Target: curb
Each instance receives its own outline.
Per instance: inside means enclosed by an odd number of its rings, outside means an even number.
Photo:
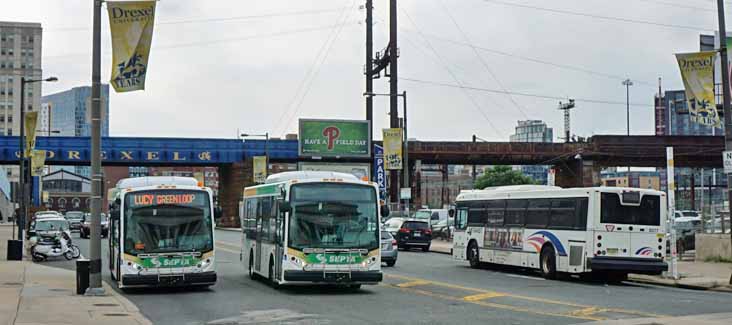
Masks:
[[[731,292],[732,288],[723,285],[721,286],[717,285],[711,286],[699,285],[687,284],[675,282],[668,282],[656,281],[647,279],[639,278],[635,278],[631,276],[628,280],[630,282],[634,282],[639,283],[656,285],[668,287],[673,287],[692,290],[703,291],[709,291]]]
[[[446,255],[452,255],[452,253],[448,251],[444,251],[432,250],[431,248],[430,252],[435,253]]]
[[[215,230],[219,230],[233,232],[241,232],[241,229],[239,228],[234,228],[218,227],[218,225],[215,229]]]

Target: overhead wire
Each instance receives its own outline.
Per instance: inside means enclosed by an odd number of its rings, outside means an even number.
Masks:
[[[601,20],[615,21],[627,23],[648,25],[667,28],[689,30],[697,32],[714,30],[714,28],[704,28],[696,26],[683,25],[666,23],[619,17],[608,16],[586,13],[560,9],[535,6],[497,0],[482,0],[483,2],[492,3],[500,5],[548,12],[561,14],[591,18]]]
[[[467,97],[474,107],[487,122],[496,134],[499,137],[503,137],[501,133],[490,118],[480,106],[469,92],[463,91],[463,94]],[[423,39],[428,48],[431,49],[440,62],[445,62],[445,61],[436,49],[432,45],[422,34],[421,30],[416,23],[411,17],[407,11],[401,8],[401,10]],[[462,85],[462,83],[450,67],[443,63],[442,66],[448,73],[452,78],[458,85]],[[463,87],[459,89],[464,90]],[[404,79],[402,76],[400,79]]]
[[[333,46],[337,40],[351,14],[348,10],[344,10],[342,21],[339,26],[334,28],[329,37],[321,48],[322,55],[319,53],[314,62],[317,63],[308,71],[312,72],[309,79],[307,77],[303,79],[304,85],[304,90],[298,101],[293,113],[290,117],[286,119],[287,122],[283,125],[282,135],[287,132],[287,128],[291,124],[293,119],[296,118],[302,106],[302,104],[307,96],[312,86],[313,82],[319,73],[323,65],[327,59]],[[356,0],[353,0],[348,8],[353,8]],[[317,64],[319,56],[323,57]],[[289,107],[285,112],[289,112]],[[296,93],[296,98],[298,98]]]
[[[511,91],[506,91],[498,89],[494,89],[477,87],[433,81],[426,80],[408,77],[400,77],[400,80],[403,80],[412,82],[452,88],[458,88],[468,90],[487,92],[513,95],[546,99],[561,100],[567,99],[567,96],[545,95]],[[574,100],[578,102],[583,102],[600,104],[619,105],[625,106],[627,102],[585,98],[577,98],[573,97]],[[652,106],[648,104],[634,103],[629,103],[630,106],[651,108]]]
[[[686,5],[673,2],[662,1],[658,0],[630,0],[633,1],[637,1],[642,2],[653,3],[671,7],[701,11],[717,12],[717,10],[716,9],[699,7]]]
[[[505,91],[507,90],[503,85],[500,80],[488,65],[472,43],[469,37],[457,22],[447,6],[444,4],[443,0],[439,0],[446,15],[449,17],[453,24],[460,33],[467,43],[469,43],[471,48],[475,55],[481,63],[484,68],[495,81],[500,88]],[[511,94],[506,95],[519,112],[527,119],[530,119],[524,110],[513,97]]]

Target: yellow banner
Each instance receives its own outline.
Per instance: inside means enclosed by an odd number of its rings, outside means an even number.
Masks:
[[[24,124],[26,141],[25,146],[25,152],[24,156],[27,158],[31,157],[31,151],[35,148],[36,138],[36,129],[38,117],[38,112],[32,111],[34,112],[26,112]]]
[[[390,129],[383,129],[383,140],[384,158],[385,170],[399,170],[403,168],[402,135],[402,128],[392,128]]]
[[[253,175],[255,183],[264,183],[266,179],[267,175],[267,156],[254,156],[253,159]]]
[[[46,150],[33,150],[31,160],[31,176],[42,176],[45,165],[46,154]]]
[[[113,1],[107,1],[107,5],[110,22],[113,52],[112,71],[110,82],[118,93],[138,90],[144,90],[149,55],[153,32],[155,9],[156,1],[133,1],[129,2]]]
[[[721,127],[721,122],[716,107],[714,93],[714,81],[713,74],[716,55],[716,51],[709,51],[705,52],[676,54],[677,59],[681,73],[685,88],[686,99],[691,121],[701,124],[710,126]]]

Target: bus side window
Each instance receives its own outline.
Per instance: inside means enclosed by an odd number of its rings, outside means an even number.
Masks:
[[[467,228],[468,220],[468,210],[464,208],[462,208],[457,210],[456,219],[455,225],[456,229],[460,229],[462,230]]]

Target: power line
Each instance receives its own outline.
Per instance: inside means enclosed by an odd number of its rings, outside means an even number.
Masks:
[[[350,16],[346,9],[344,8],[342,21],[333,30],[324,44],[319,54],[314,62],[315,64],[308,72],[312,72],[308,81],[307,75],[303,80],[305,87],[303,92],[298,101],[292,116],[285,120],[287,121],[283,126],[284,128],[282,134],[286,133],[287,128],[294,118],[296,118],[301,108],[302,104],[307,96],[312,86],[313,82],[319,73],[323,65],[327,59],[333,46],[338,38]],[[348,8],[353,7],[356,0],[353,0]],[[322,59],[318,63],[318,59],[322,54]],[[293,99],[297,99],[297,93],[296,95]],[[289,108],[285,111],[289,113]]]
[[[406,77],[400,77],[401,80],[444,87],[457,88],[468,90],[487,92],[529,97],[557,100],[564,100],[568,98],[562,96],[544,95],[502,90],[467,86],[459,84],[453,84]],[[579,102],[614,105],[621,105],[625,106],[626,102],[583,98],[572,98]],[[634,103],[630,103],[630,106],[633,106],[650,108],[651,106],[647,104]]]
[[[666,6],[686,9],[690,9],[700,11],[716,12],[716,10],[711,8],[705,8],[693,6],[690,6],[682,4],[657,0],[630,0],[633,1],[638,1],[643,2],[654,3]]]
[[[427,37],[444,42],[451,43],[457,45],[475,48],[482,51],[526,61],[552,66],[563,69],[571,70],[584,73],[603,77],[611,79],[624,80],[628,78],[627,76],[616,75],[612,74],[588,69],[577,66],[552,62],[537,58],[525,56],[500,50],[493,49],[467,42],[458,41],[456,40],[447,38],[432,34],[412,30],[412,32],[419,33]],[[635,79],[638,83],[655,88],[657,85],[652,82]],[[404,29],[402,30],[411,31],[408,29]]]
[[[619,17],[607,16],[585,13],[577,12],[566,10],[533,6],[515,3],[496,0],[482,0],[485,2],[514,7],[536,10],[568,15],[585,17],[597,19],[623,22],[628,23],[649,25],[661,27],[680,29],[696,31],[697,32],[715,30],[712,28],[702,28],[695,26],[682,25],[665,23],[642,20]]]
[[[340,26],[340,24],[307,28],[288,30],[279,32],[260,34],[255,34],[241,37],[215,40],[184,43],[151,47],[156,50],[162,50],[179,48],[184,47],[192,47],[202,45],[206,45],[230,43],[258,39],[263,39],[289,35],[305,33],[330,29]],[[48,56],[43,56],[43,59],[50,59],[81,56],[90,57],[90,53],[71,53],[73,54],[68,54]],[[360,22],[352,22],[350,23],[346,23],[346,25],[355,25]],[[109,55],[111,53],[105,53],[105,55]]]
[[[470,93],[463,91],[463,93],[470,101],[475,109],[479,111],[479,112],[488,123],[496,134],[497,136],[502,137],[502,135],[498,129],[493,123],[492,121],[486,114]],[[410,22],[416,29],[419,34],[424,39],[425,43],[433,52],[440,62],[445,62],[439,53],[430,43],[424,36],[419,28],[415,22],[408,13],[402,7],[402,11]],[[442,66],[448,73],[457,84],[461,86],[460,89],[463,90],[462,84],[453,71],[447,65],[443,63]],[[406,80],[402,75],[399,79]]]
[[[465,41],[469,43],[471,48],[476,56],[479,60],[485,69],[496,82],[501,89],[505,91],[507,90],[495,74],[489,67],[484,58],[478,52],[476,48],[472,43],[467,35],[457,22],[447,6],[445,6],[444,2],[440,1],[440,3],[446,14],[450,19],[456,28],[461,34]],[[516,101],[509,93],[508,97],[513,104],[524,117],[524,118],[528,119],[528,116],[522,108]]]
[[[343,10],[349,7],[338,7],[340,8],[335,8],[315,10],[307,10],[287,12],[252,15],[238,16],[214,18],[188,19],[158,22],[156,25],[172,25],[198,23],[215,22],[223,22],[247,20],[266,18],[271,18],[306,15],[314,15],[335,12]],[[80,27],[66,27],[45,29],[44,32],[62,32],[85,31],[91,31],[91,27]]]

